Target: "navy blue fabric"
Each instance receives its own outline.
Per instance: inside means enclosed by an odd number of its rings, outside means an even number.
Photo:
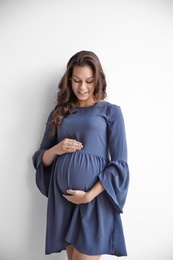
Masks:
[[[105,101],[89,107],[77,107],[75,114],[69,115],[64,119],[53,138],[49,136],[50,128],[49,121],[52,117],[52,111],[49,116],[40,149],[33,155],[33,161],[36,172],[36,182],[38,187],[43,194],[48,197],[47,220],[46,245],[46,254],[57,252],[65,249],[69,244],[73,244],[78,251],[90,255],[94,255],[109,254],[119,256],[125,256],[127,255],[120,213],[122,213],[127,194],[129,181],[129,171],[127,161],[127,151],[125,131],[123,116],[120,107]],[[82,150],[57,156],[51,166],[46,167],[42,164],[41,157],[45,151],[65,138],[71,138],[82,142],[83,146]],[[67,201],[62,195],[68,189],[76,189],[88,191],[99,179],[105,189],[102,193],[92,200],[90,203],[77,205]]]

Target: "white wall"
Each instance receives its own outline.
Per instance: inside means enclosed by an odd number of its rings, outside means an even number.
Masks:
[[[121,259],[136,260],[173,260],[173,250],[172,246],[173,238],[173,188],[172,168],[173,150],[173,98],[171,89],[173,84],[173,1],[165,0],[156,1],[108,0],[46,0],[20,1],[0,0],[0,118],[1,124],[0,131],[0,158],[1,162],[0,187],[0,259],[5,260],[21,260],[66,259],[65,252],[48,256],[44,255],[45,226],[46,216],[46,198],[41,195],[35,185],[35,172],[32,166],[31,158],[34,151],[38,148],[44,129],[45,122],[50,110],[54,107],[58,82],[64,71],[65,66],[68,60],[74,53],[83,49],[94,51],[99,57],[107,76],[109,101],[120,105],[125,116],[131,174],[131,180],[128,198],[124,211],[123,220],[129,257]],[[103,260],[113,259],[113,256],[102,256]]]

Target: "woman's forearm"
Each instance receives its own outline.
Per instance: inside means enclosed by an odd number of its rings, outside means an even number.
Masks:
[[[93,199],[104,191],[104,188],[100,181],[98,181],[87,193],[89,197],[90,201],[91,200]]]
[[[57,154],[55,152],[54,147],[53,147],[49,149],[44,152],[42,156],[42,161],[45,166],[47,166],[51,165],[55,158]]]

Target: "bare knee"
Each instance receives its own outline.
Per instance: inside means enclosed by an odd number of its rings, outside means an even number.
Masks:
[[[73,255],[74,247],[73,245],[68,245],[70,246],[66,247],[66,249],[68,260],[72,260]]]
[[[72,259],[70,260],[99,260],[101,256],[100,255],[94,256],[84,254],[80,252],[75,248],[74,248],[72,256]]]

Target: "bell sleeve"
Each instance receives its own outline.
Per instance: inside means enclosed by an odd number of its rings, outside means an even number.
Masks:
[[[107,127],[107,136],[109,155],[109,162],[107,166],[99,175],[99,179],[108,195],[115,208],[115,210],[122,214],[123,211],[123,206],[124,206],[127,194],[129,182],[129,171],[127,161],[127,149],[125,129],[124,121],[122,113],[120,107],[116,106],[117,105],[112,105],[109,110],[108,116]]]
[[[56,133],[52,138],[50,135],[50,126],[49,122],[52,118],[53,116],[53,112],[51,112],[49,116],[47,121],[45,130],[41,144],[39,150],[35,152],[32,158],[33,164],[36,171],[36,184],[41,193],[47,197],[48,197],[49,186],[53,164],[52,164],[49,166],[44,166],[44,164],[42,162],[42,156],[45,151],[53,146],[57,143],[57,137]]]

